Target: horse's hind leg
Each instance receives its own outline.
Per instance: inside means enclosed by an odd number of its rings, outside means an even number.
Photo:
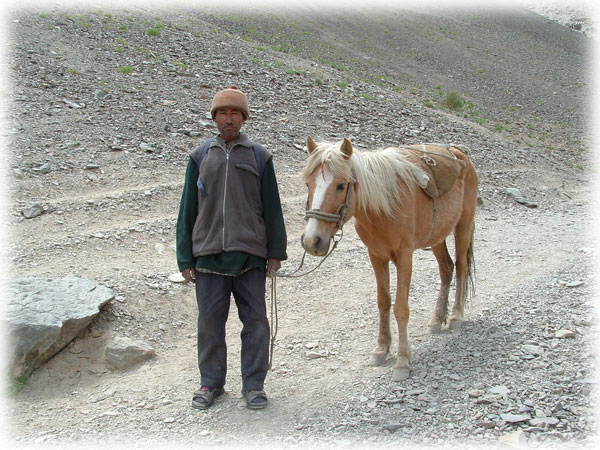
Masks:
[[[445,239],[439,244],[431,248],[437,260],[439,268],[439,272],[441,283],[436,305],[431,319],[429,323],[429,329],[431,333],[439,333],[441,329],[441,325],[445,323],[448,315],[448,300],[450,285],[452,280],[454,268],[454,264],[447,248]]]
[[[376,279],[377,285],[377,298],[379,314],[379,329],[376,348],[372,351],[370,359],[370,364],[374,366],[379,366],[384,364],[388,356],[391,342],[390,317],[391,300],[390,293],[389,264],[389,260],[380,258],[369,252],[369,255]]]
[[[456,227],[455,236],[456,258],[456,290],[455,299],[450,320],[450,328],[455,329],[461,326],[464,320],[464,306],[467,293],[468,277],[472,277],[473,261],[472,251],[473,239],[474,223],[470,221],[466,224],[460,224]]]

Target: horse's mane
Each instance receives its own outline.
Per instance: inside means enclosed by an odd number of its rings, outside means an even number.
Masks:
[[[354,178],[359,184],[357,191],[357,208],[365,212],[370,211],[377,214],[384,214],[390,217],[397,216],[404,188],[413,192],[417,184],[414,174],[415,166],[407,158],[405,152],[401,152],[398,148],[387,148],[375,151],[363,152],[353,149],[349,165],[340,149],[341,142],[336,143],[319,143],[317,147],[310,155],[303,170],[303,176],[305,180],[318,168],[325,164],[334,176],[349,179]]]

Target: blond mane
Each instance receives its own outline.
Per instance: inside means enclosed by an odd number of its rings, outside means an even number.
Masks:
[[[309,178],[311,174],[325,164],[335,177],[358,180],[359,185],[357,192],[357,208],[365,212],[370,211],[377,214],[382,214],[392,217],[397,216],[404,188],[413,192],[417,184],[414,174],[415,166],[407,158],[405,153],[396,148],[387,148],[380,150],[363,152],[353,148],[352,155],[348,161],[340,150],[341,142],[336,143],[319,143],[317,147],[310,155],[305,164],[302,175],[305,181]]]

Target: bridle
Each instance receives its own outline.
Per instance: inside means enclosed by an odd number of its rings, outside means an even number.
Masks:
[[[318,209],[308,209],[308,199],[307,199],[305,215],[305,220],[312,218],[328,222],[333,222],[337,225],[334,231],[334,235],[341,230],[346,221],[351,199],[351,191],[353,191],[356,181],[352,177],[348,183],[345,200],[338,208],[335,213],[329,213],[323,212]]]

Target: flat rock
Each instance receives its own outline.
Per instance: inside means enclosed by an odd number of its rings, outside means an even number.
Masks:
[[[496,394],[500,395],[504,397],[508,396],[509,392],[510,392],[508,388],[506,386],[502,385],[498,385],[489,389],[489,393]]]
[[[31,219],[39,216],[43,214],[44,213],[44,209],[42,205],[38,203],[34,203],[27,207],[22,210],[21,213],[26,219]]]
[[[187,281],[182,275],[180,272],[177,272],[172,274],[168,276],[169,281],[170,281],[174,283],[186,283]]]
[[[156,355],[155,351],[149,344],[126,337],[120,336],[116,336],[106,347],[105,354],[109,362],[118,369],[127,369]]]
[[[10,279],[7,284],[8,292],[8,299],[6,319],[11,343],[10,372],[13,377],[29,376],[34,370],[61,350],[75,338],[96,316],[104,305],[115,297],[112,290],[91,280],[70,275],[62,279],[46,280],[31,278]]]
[[[555,337],[561,339],[570,338],[575,337],[576,333],[570,330],[566,329],[561,329],[555,332]]]
[[[559,419],[555,417],[541,417],[539,418],[534,418],[530,420],[529,419],[529,424],[536,427],[553,426],[557,425],[559,423]]]
[[[507,422],[512,423],[517,423],[524,422],[528,421],[532,419],[530,415],[528,414],[527,414],[502,413],[504,414],[500,414],[501,419]]]

